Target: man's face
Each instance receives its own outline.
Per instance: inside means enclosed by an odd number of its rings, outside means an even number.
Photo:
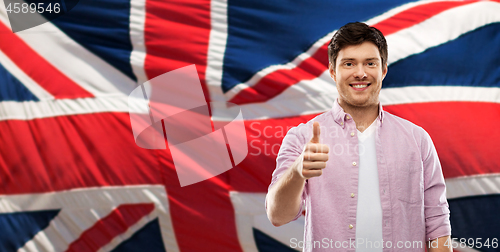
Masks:
[[[372,42],[365,42],[359,45],[348,46],[339,51],[336,61],[336,65],[334,70],[332,64],[329,65],[330,74],[336,83],[339,94],[339,103],[342,105],[346,103],[352,106],[359,107],[364,107],[378,104],[378,99],[382,84],[382,81],[386,75],[387,71],[387,67],[383,69],[380,54],[378,48]]]

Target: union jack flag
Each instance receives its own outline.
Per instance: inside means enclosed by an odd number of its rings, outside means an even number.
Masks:
[[[422,1],[356,1],[174,0],[81,0],[66,14],[36,27],[13,33],[4,4],[0,1],[0,251],[295,251],[289,240],[302,240],[304,218],[276,229],[267,219],[264,202],[280,143],[289,128],[309,120],[330,108],[338,94],[328,72],[327,44],[335,30],[348,22],[361,21],[378,28],[386,36],[389,47],[388,71],[380,96],[384,109],[423,127],[432,137],[443,167],[451,213],[452,237],[466,240],[456,251],[497,251],[500,237],[500,160],[497,154],[500,113],[500,0],[476,1],[438,0]],[[144,149],[136,145],[130,123],[130,113],[148,113],[128,108],[128,95],[141,84],[160,75],[192,64],[196,66],[206,101],[229,102],[239,105],[245,121],[248,156],[234,168],[203,182],[181,187],[169,149]],[[215,106],[210,109],[214,124],[231,120],[230,107]]]

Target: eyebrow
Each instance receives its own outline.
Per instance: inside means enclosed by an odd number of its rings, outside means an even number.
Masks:
[[[380,61],[380,59],[375,57],[373,58],[364,59],[367,61],[374,61],[372,60]],[[342,61],[340,62],[344,61],[348,61],[357,60],[354,58],[345,58],[340,60]]]

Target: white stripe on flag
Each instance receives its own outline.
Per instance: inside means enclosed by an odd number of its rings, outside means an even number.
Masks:
[[[450,199],[473,196],[478,196],[494,194],[500,194],[500,173],[495,174],[488,174],[469,176],[446,179],[446,184],[447,198]]]
[[[131,53],[130,60],[133,72],[137,79],[137,84],[142,84],[149,80],[148,79],[144,69],[144,64],[146,56],[145,36],[144,31],[146,15],[145,6],[146,5],[145,0],[131,0],[130,19],[130,37],[133,49]]]
[[[47,118],[59,116],[77,115],[94,113],[117,112],[128,113],[129,111],[137,113],[148,114],[148,110],[147,103],[143,100],[138,99],[134,106],[129,109],[128,97],[123,95],[115,95],[117,96],[89,98],[69,99],[57,99],[49,101],[42,101],[38,102],[30,101],[22,102],[10,101],[0,102],[0,121],[5,120],[29,120],[37,118]]]
[[[463,102],[483,102],[500,103],[500,88],[494,87],[481,87],[459,86],[409,86],[411,87],[392,88],[382,89],[379,98],[383,106],[384,105],[393,105],[428,102],[450,102],[454,101]]]
[[[227,24],[227,0],[211,0],[211,28],[207,56],[206,81],[212,101],[221,102],[225,102],[226,100],[221,88],[223,69],[223,63],[228,33],[227,32],[228,27]]]

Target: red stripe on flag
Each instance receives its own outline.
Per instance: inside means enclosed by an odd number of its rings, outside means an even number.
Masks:
[[[8,57],[25,73],[39,85],[57,99],[72,98],[80,98],[93,97],[93,95],[74,82],[42,57],[0,21],[0,32],[3,36],[0,40],[0,50]],[[54,53],[57,53],[56,48]]]
[[[89,187],[152,184],[162,184],[159,169],[159,163],[156,157],[157,153],[153,150],[142,149],[136,145],[130,126],[130,121],[128,113],[98,113],[92,114],[65,116],[24,121],[16,120],[0,121],[0,151],[5,159],[0,161],[1,166],[0,173],[1,181],[0,194],[39,193]]]
[[[500,133],[497,126],[500,122],[500,104],[496,103],[476,102],[433,102],[431,103],[419,103],[385,106],[384,110],[406,119],[422,127],[428,132],[432,139],[437,150],[442,165],[445,178],[450,178],[471,175],[478,175],[499,172],[500,162],[498,155],[498,139],[500,139]]]
[[[315,79],[328,69],[328,56],[327,54],[329,41],[317,50],[313,55],[309,57],[292,69],[280,69],[270,73],[261,79],[254,85],[242,90],[232,98],[229,102],[237,104],[243,104],[264,102],[278,95],[291,86],[301,81]],[[423,21],[446,10],[463,5],[473,3],[478,1],[444,1],[442,2],[434,2],[413,7],[378,23],[373,26],[381,30],[385,36],[407,28]]]
[[[96,222],[93,226],[82,233],[80,237],[69,245],[67,252],[76,252],[83,251],[88,252],[97,251],[102,247],[110,242],[117,236],[123,233],[142,218],[150,213],[154,210],[154,203],[147,203],[145,204],[125,204],[121,205],[110,213],[109,215]]]
[[[196,65],[202,86],[204,90],[207,102],[210,99],[208,93],[205,82],[205,77],[208,46],[211,26],[210,11],[211,2],[208,0],[193,0],[153,1],[147,0],[146,5],[145,36],[145,42],[147,50],[144,66],[148,79],[151,79],[162,74],[193,64]]]

